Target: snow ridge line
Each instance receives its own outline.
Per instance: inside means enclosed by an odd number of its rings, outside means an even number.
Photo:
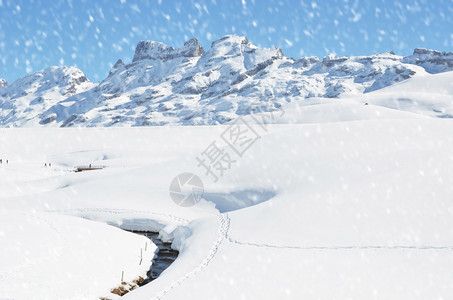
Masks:
[[[453,251],[453,246],[441,246],[419,245],[395,245],[391,246],[387,245],[381,245],[345,246],[304,246],[284,245],[262,244],[247,242],[239,241],[233,238],[227,233],[225,237],[227,241],[239,245],[259,247],[279,249],[285,249],[308,250],[424,250]],[[227,215],[228,221],[230,224],[230,220]]]
[[[207,267],[215,257],[223,241],[227,238],[230,225],[230,219],[226,213],[224,214],[219,214],[218,219],[220,224],[218,232],[218,238],[213,244],[210,250],[207,255],[198,267],[197,267],[182,277],[175,281],[170,284],[155,296],[150,299],[161,299],[168,293],[173,289],[182,284],[186,280],[193,276],[194,276]]]
[[[149,211],[130,210],[124,209],[120,209],[98,208],[83,208],[81,209],[73,209],[51,210],[47,210],[48,212],[65,213],[63,214],[91,213],[95,212],[95,213],[118,214],[116,215],[123,214],[143,214],[159,216],[167,218],[180,223],[186,225],[190,222],[189,220],[175,215],[161,213]]]
[[[61,257],[65,253],[66,253],[68,248],[67,241],[66,237],[62,234],[60,229],[50,220],[34,214],[22,212],[15,212],[16,214],[21,215],[28,218],[33,218],[37,220],[42,222],[52,229],[56,233],[59,240],[59,244],[58,249],[54,250],[55,256],[50,257],[50,256],[43,257],[37,260],[27,260],[23,263],[20,264],[13,267],[9,270],[5,271],[0,271],[0,279],[4,279],[14,277],[17,273],[22,272],[26,269],[32,266],[40,264],[53,259]]]

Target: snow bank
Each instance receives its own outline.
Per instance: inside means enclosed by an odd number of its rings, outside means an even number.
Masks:
[[[1,270],[0,275],[0,288],[2,298],[11,299],[97,299],[101,297],[113,298],[109,291],[119,285],[124,271],[124,281],[131,282],[141,276],[145,278],[156,248],[147,238],[131,234],[110,226],[77,218],[48,213],[23,210],[19,211],[5,209],[3,202],[0,214],[0,242],[1,246],[0,257]],[[143,263],[139,265],[141,248],[143,252]],[[146,242],[148,251],[144,251]]]

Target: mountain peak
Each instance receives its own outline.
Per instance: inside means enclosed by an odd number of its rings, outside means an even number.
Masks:
[[[184,46],[180,49],[186,54],[182,56],[193,57],[200,56],[204,54],[205,52],[203,48],[203,47],[200,46],[199,43],[198,39],[194,38],[192,38],[184,43]]]
[[[120,59],[118,59],[114,66],[111,69],[108,76],[110,76],[120,69],[124,68],[125,66],[124,62]]]
[[[140,41],[137,45],[134,56],[133,62],[149,59],[156,60],[156,59],[165,61],[173,59],[179,57],[196,57],[200,56],[204,53],[204,49],[200,46],[198,40],[195,38],[193,38],[185,42],[183,47],[175,49],[160,42],[152,41]]]
[[[423,48],[415,48],[413,54],[414,55],[441,55],[441,52],[436,50],[427,49]]]
[[[54,86],[64,87],[71,86],[76,86],[89,81],[83,72],[79,69],[75,67],[57,66],[52,66],[44,69],[40,71],[32,73],[12,83],[9,87],[28,86],[40,86],[44,89],[50,88]]]
[[[432,73],[436,73],[440,72],[449,71],[453,68],[453,52],[442,52],[435,50],[420,48],[416,48],[414,51],[412,56],[405,57],[402,62],[414,64],[424,67],[427,72]]]

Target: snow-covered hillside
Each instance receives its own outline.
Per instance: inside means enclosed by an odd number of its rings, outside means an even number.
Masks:
[[[132,229],[158,230],[163,238],[173,239],[173,246],[181,251],[178,259],[156,280],[127,294],[124,299],[439,299],[449,299],[453,293],[453,138],[453,120],[424,117],[417,114],[362,104],[350,100],[287,109],[285,116],[304,121],[298,114],[313,115],[312,124],[249,125],[258,136],[257,141],[240,156],[221,140],[225,133],[234,132],[234,125],[208,126],[165,126],[142,128],[5,128],[0,132],[0,153],[4,163],[0,165],[0,288],[2,299],[115,299],[110,290],[118,285],[124,270],[127,282],[144,273],[145,266],[138,264],[145,240],[102,223]],[[200,176],[204,185],[203,199],[193,207],[180,207],[170,198],[169,186],[175,175],[190,171]],[[198,158],[205,156],[214,143],[234,161],[216,180],[200,164]],[[107,166],[104,170],[76,173],[69,171],[75,166],[89,163]],[[151,257],[147,252],[145,261],[149,267]]]
[[[340,57],[330,55],[323,58],[307,57],[296,60],[285,57],[279,48],[268,49],[256,47],[243,36],[228,35],[214,42],[209,50],[205,51],[195,38],[187,41],[183,47],[176,49],[159,42],[145,41],[138,43],[133,60],[130,64],[118,60],[107,77],[99,83],[91,83],[77,68],[54,67],[29,75],[0,90],[0,127],[23,127],[44,126],[59,127],[84,126],[139,126],[172,124],[181,125],[222,124],[247,114],[277,110],[288,102],[299,102],[307,98],[319,97],[336,98],[367,95],[410,78],[430,78],[431,74],[453,70],[453,54],[423,49],[415,49],[414,54],[407,57],[398,56],[391,52],[357,57]],[[442,109],[433,104],[434,111]]]
[[[93,88],[95,84],[89,82],[85,75],[79,69],[72,67],[50,67],[42,71],[37,72],[16,81],[12,84],[0,90],[0,124],[3,126],[22,126],[26,121],[29,126],[45,125],[55,121],[58,116],[50,113],[46,114],[46,111],[70,97],[84,92]]]

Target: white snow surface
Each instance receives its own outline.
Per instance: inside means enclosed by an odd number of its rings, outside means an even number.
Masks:
[[[0,257],[1,299],[98,299],[102,296],[114,296],[109,293],[110,289],[120,286],[123,271],[124,281],[131,282],[139,276],[146,278],[146,273],[150,265],[149,261],[153,258],[156,247],[143,237],[133,235],[111,226],[74,217],[66,216],[49,212],[8,209],[2,198],[2,208],[0,212]],[[140,250],[145,248],[146,242],[148,251],[143,251],[145,264],[139,265],[140,257]]]
[[[116,298],[109,290],[118,286],[122,270],[128,281],[143,275],[150,266],[155,247],[145,253],[144,264],[139,265],[139,253],[147,239],[118,229],[158,230],[162,239],[172,241],[172,247],[180,251],[179,257],[158,279],[125,295],[123,299],[449,299],[453,293],[453,169],[452,72],[433,74],[426,73],[398,84],[362,95],[344,96],[340,99],[316,98],[284,104],[275,111],[243,116],[220,126],[167,126],[123,128],[0,128],[0,254],[0,299],[83,299]],[[180,207],[170,199],[170,181],[183,172],[196,173],[204,183],[204,193],[199,203],[191,207]],[[232,159],[231,166],[215,179],[198,162],[214,143]],[[236,152],[222,137],[229,137],[237,124],[255,134],[256,141],[243,152]],[[106,168],[99,170],[75,173],[73,168],[90,164]]]

